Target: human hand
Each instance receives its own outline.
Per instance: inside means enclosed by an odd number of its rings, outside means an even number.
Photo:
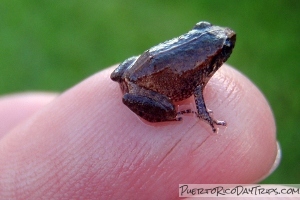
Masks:
[[[142,121],[122,103],[122,95],[118,84],[110,80],[109,75],[115,67],[104,70],[92,76],[60,95],[35,93],[7,96],[0,99],[0,197],[7,199],[14,199],[60,198],[73,199],[77,198],[86,199],[121,199],[141,199],[150,198],[173,199],[178,197],[178,183],[254,183],[260,180],[268,174],[274,164],[277,153],[275,122],[269,106],[262,94],[246,77],[230,67],[223,65],[211,79],[205,89],[204,96],[207,106],[214,111],[214,118],[225,120],[228,124],[226,128],[221,126],[218,134],[213,133],[210,126],[203,121],[191,116],[183,116],[183,121],[146,124]]]

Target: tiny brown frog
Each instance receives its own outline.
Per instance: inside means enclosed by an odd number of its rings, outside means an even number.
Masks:
[[[235,45],[236,35],[232,29],[215,26],[207,22],[198,22],[191,31],[178,37],[155,46],[144,52],[142,55],[129,58],[119,65],[111,74],[111,79],[118,82],[124,95],[123,98],[123,103],[139,116],[150,122],[174,121],[180,119],[174,105],[174,102],[183,100],[194,95],[197,109],[196,113],[199,118],[208,122],[214,132],[216,131],[215,124],[225,126],[226,122],[213,119],[209,114],[204,101],[203,94],[204,87],[212,76],[229,57]]]

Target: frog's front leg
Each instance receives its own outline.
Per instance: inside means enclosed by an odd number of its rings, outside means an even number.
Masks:
[[[148,121],[153,122],[170,121],[181,120],[176,118],[177,114],[175,107],[167,96],[158,93],[151,90],[145,89],[131,83],[130,91],[123,96],[123,103],[129,107],[132,111],[141,117]]]
[[[216,127],[215,129],[214,124],[219,125],[227,126],[225,121],[221,121],[213,119],[213,118],[208,114],[212,112],[210,109],[208,112],[208,109],[206,107],[203,96],[203,88],[200,84],[195,90],[194,93],[195,101],[197,109],[197,116],[202,119],[208,122],[212,128],[213,132],[216,132]]]

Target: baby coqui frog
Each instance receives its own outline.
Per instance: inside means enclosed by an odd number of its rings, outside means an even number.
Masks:
[[[191,31],[178,37],[165,42],[151,48],[139,56],[129,58],[119,65],[111,74],[111,79],[118,82],[124,95],[122,100],[124,104],[135,113],[146,120],[150,122],[175,121],[180,119],[179,114],[174,105],[174,102],[180,101],[188,98],[193,95],[195,100],[197,111],[194,111],[199,118],[204,120],[209,123],[213,131],[216,131],[215,125],[221,125],[225,126],[226,122],[213,119],[210,115],[206,107],[203,96],[203,91],[207,83],[212,76],[229,57],[234,47],[236,39],[236,34],[232,29],[215,26],[207,22],[198,22]]]

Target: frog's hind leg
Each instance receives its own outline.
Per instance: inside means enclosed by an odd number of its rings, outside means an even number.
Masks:
[[[156,122],[169,121],[180,120],[176,118],[177,114],[175,107],[167,96],[157,93],[153,91],[144,89],[145,88],[140,88],[136,86],[134,92],[126,93],[123,97],[123,103],[126,105],[135,113],[146,120],[152,122]]]
[[[134,56],[132,57],[131,57],[127,59],[118,66],[111,74],[110,78],[114,81],[116,81],[120,83],[123,81],[123,76],[124,72],[134,64],[138,57],[139,56]]]
[[[213,132],[216,132],[216,128],[215,128],[214,124],[219,125],[227,126],[225,121],[221,121],[213,119],[209,114],[210,113],[212,113],[212,111],[207,109],[204,100],[203,95],[203,91],[202,86],[198,86],[195,90],[194,93],[195,101],[198,113],[197,114],[198,117],[208,122],[212,128]]]

